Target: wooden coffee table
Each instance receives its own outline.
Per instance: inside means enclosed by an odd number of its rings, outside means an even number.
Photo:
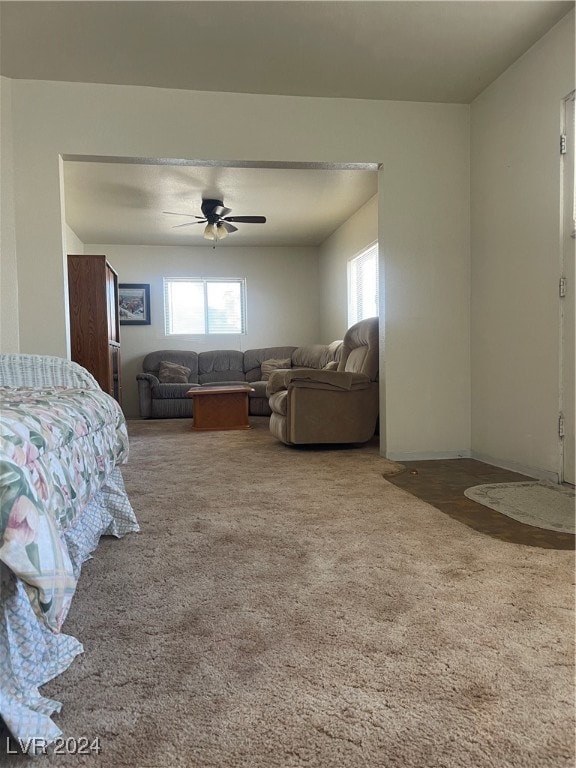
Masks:
[[[248,412],[248,393],[255,390],[248,384],[225,384],[223,385],[207,385],[190,389],[186,394],[193,399],[193,425],[192,429],[197,431],[249,429]]]

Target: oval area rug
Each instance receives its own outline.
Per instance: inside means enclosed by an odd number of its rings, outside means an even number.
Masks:
[[[575,534],[575,493],[574,489],[559,485],[535,481],[525,482],[501,483],[479,485],[466,489],[463,494],[472,500],[497,511],[520,522],[540,528]]]

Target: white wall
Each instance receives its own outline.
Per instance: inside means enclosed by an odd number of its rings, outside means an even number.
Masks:
[[[469,446],[468,351],[469,169],[469,111],[468,106],[319,98],[210,93],[123,86],[17,80],[12,82],[16,227],[16,239],[20,286],[20,332],[22,352],[67,354],[64,260],[60,215],[59,154],[313,162],[380,162],[383,166],[379,197],[380,247],[385,263],[386,305],[386,376],[382,383],[382,402],[388,414],[384,436],[390,455],[428,453],[451,455]]]
[[[18,274],[16,251],[13,186],[14,188],[13,169],[12,121],[12,81],[1,77],[0,82],[0,282],[0,350],[7,352],[19,352]]]
[[[472,103],[471,143],[472,255],[472,454],[503,466],[518,468],[536,476],[553,477],[559,470],[559,443],[557,431],[559,392],[559,311],[558,282],[560,274],[560,165],[559,146],[561,101],[574,87],[574,12],[561,21]]]
[[[468,456],[470,452],[470,370],[469,366],[470,312],[469,207],[468,195],[436,206],[462,173],[468,178],[469,142],[453,135],[452,159],[438,175],[429,172],[437,160],[432,147],[423,159],[420,174],[402,174],[402,163],[406,156],[399,155],[379,172],[379,194],[371,199],[329,237],[320,247],[321,335],[325,343],[342,336],[347,327],[347,260],[379,238],[381,399],[387,406],[381,410],[381,429],[388,435],[387,454],[390,458],[404,460]],[[417,222],[413,199],[424,192],[435,203],[422,208]],[[407,202],[405,208],[397,211],[391,198],[398,193],[399,184]],[[453,242],[466,243],[461,250],[443,246],[446,231]],[[417,403],[419,414],[415,419],[404,409],[408,402]],[[460,169],[454,171],[453,162],[456,157]]]
[[[65,230],[64,234],[65,240],[64,246],[67,254],[85,254],[85,248],[84,244],[70,227],[69,225],[65,224]]]
[[[386,431],[395,440],[389,446],[389,457],[401,460],[468,456],[470,443],[470,411],[469,320],[470,298],[469,205],[469,113],[465,107],[463,134],[447,121],[444,127],[443,142],[438,142],[425,125],[407,121],[404,127],[406,142],[397,147],[394,158],[380,170],[379,193],[379,229],[380,281],[385,289],[380,299],[384,320],[380,372],[384,374]],[[414,140],[422,144],[415,167],[411,144]]]
[[[348,326],[347,317],[347,265],[349,260],[378,239],[378,196],[375,195],[344,223],[321,245],[319,250],[320,302],[321,311],[320,320],[320,342],[327,343],[342,338]]]
[[[121,339],[123,410],[128,417],[138,417],[136,374],[142,371],[142,358],[150,351],[175,348],[199,351],[215,349],[246,349],[282,345],[300,345],[317,343],[319,338],[318,261],[316,248],[213,247],[94,245],[86,245],[85,253],[104,253],[118,274],[120,283],[149,283],[151,294],[151,326],[121,326]],[[163,277],[237,277],[246,279],[247,301],[247,334],[204,337],[166,337],[164,330]]]

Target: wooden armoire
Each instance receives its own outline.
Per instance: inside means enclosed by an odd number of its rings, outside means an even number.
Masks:
[[[118,279],[117,274],[104,255],[68,255],[68,274],[71,350],[72,360],[86,368],[95,378],[102,389],[121,403],[120,332],[119,324]]]

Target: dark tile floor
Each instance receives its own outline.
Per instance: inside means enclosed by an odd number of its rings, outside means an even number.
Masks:
[[[532,478],[471,459],[449,459],[403,462],[406,470],[396,475],[386,476],[387,480],[439,509],[454,518],[478,531],[505,541],[543,548],[575,550],[575,535],[541,529],[521,523],[473,501],[464,496],[464,490],[472,486],[489,483],[526,481]]]

